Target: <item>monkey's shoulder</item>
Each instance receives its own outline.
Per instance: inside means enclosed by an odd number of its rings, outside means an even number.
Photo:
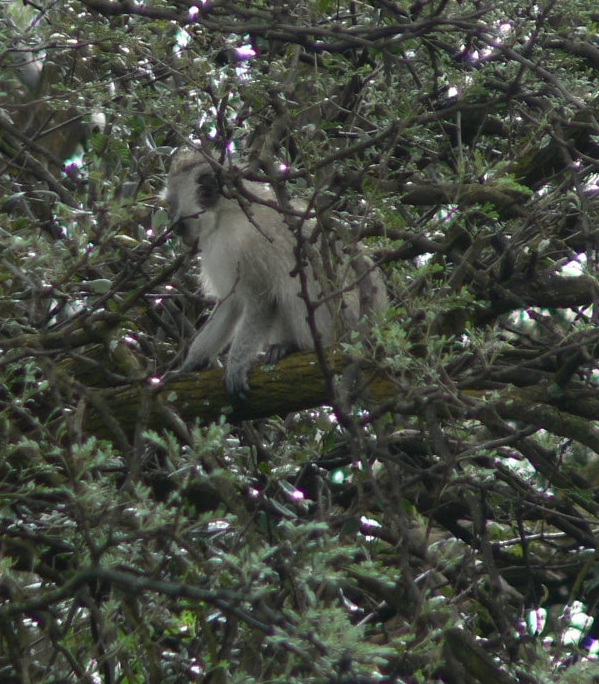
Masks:
[[[288,231],[281,229],[286,227],[284,216],[272,207],[255,202],[244,203],[232,198],[223,198],[216,212],[207,211],[202,217],[202,231],[206,236],[217,231],[221,236],[229,238],[235,235],[246,244],[251,243],[254,248],[260,248],[260,244],[277,244],[288,247],[293,239]]]

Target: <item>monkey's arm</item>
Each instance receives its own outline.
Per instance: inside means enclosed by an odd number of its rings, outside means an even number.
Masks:
[[[207,363],[215,360],[217,356],[227,345],[233,336],[241,311],[238,301],[233,295],[219,303],[213,311],[209,318],[195,337],[191,345],[186,358],[180,369],[181,372],[187,372],[202,367]]]

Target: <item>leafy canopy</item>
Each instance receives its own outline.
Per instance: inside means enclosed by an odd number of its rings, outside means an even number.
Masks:
[[[596,362],[599,339],[596,323],[599,14],[590,0],[519,2],[367,0],[117,2],[112,0],[3,3],[0,25],[0,310],[0,534],[0,678],[4,682],[172,683],[177,682],[595,682],[599,420]],[[367,332],[348,336],[336,351],[320,348],[252,371],[250,401],[232,406],[219,369],[161,382],[211,308],[199,290],[200,256],[188,253],[173,235],[160,195],[172,150],[191,141],[212,148],[233,184],[249,179],[273,183],[281,204],[302,196],[314,221],[312,244],[298,244],[298,260],[322,243],[325,276],[339,269],[339,245],[350,260],[362,242],[384,274],[392,306]]]

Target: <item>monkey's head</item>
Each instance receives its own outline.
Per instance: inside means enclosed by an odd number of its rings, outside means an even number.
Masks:
[[[202,154],[194,150],[185,149],[177,154],[173,161],[167,182],[165,197],[170,206],[170,216],[175,232],[180,235],[184,242],[190,246],[195,244],[199,238],[202,225],[202,215],[216,209],[221,196],[221,184],[217,171],[207,162]]]

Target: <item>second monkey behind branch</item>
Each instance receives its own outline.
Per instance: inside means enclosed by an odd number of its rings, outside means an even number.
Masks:
[[[325,346],[341,339],[344,334],[356,329],[375,313],[385,311],[388,302],[382,275],[361,252],[339,265],[337,282],[322,282],[324,269],[318,254],[312,254],[299,265],[297,255],[302,253],[301,237],[313,228],[313,221],[303,222],[304,207],[294,203],[295,215],[277,210],[275,194],[267,184],[252,182],[243,183],[244,192],[255,199],[251,202],[224,186],[216,165],[209,162],[202,152],[184,148],[175,155],[168,178],[165,195],[170,207],[173,226],[189,246],[197,245],[201,255],[201,282],[205,294],[218,300],[214,310],[193,340],[180,371],[190,371],[214,362],[219,354],[229,345],[225,377],[226,390],[235,397],[245,398],[249,390],[248,370],[261,352],[266,352],[266,363],[273,363],[292,351],[314,349],[316,334]]]

